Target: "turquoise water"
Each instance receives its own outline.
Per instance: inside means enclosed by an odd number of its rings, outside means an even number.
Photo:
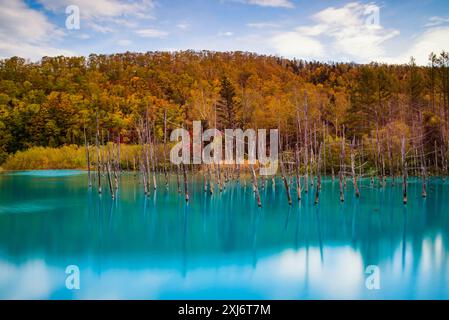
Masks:
[[[420,181],[411,179],[409,186],[409,205],[403,206],[400,186],[388,185],[385,189],[371,188],[368,180],[364,181],[360,199],[354,198],[352,186],[348,183],[345,202],[340,204],[338,183],[326,178],[323,183],[320,205],[314,206],[312,191],[289,208],[280,180],[272,189],[270,181],[261,193],[264,208],[258,209],[251,188],[231,182],[221,195],[217,192],[212,196],[204,193],[201,180],[190,182],[191,200],[188,206],[176,190],[176,178],[172,177],[170,189],[165,190],[161,176],[158,190],[146,199],[139,183],[131,173],[121,176],[121,187],[117,198],[113,203],[106,189],[102,197],[86,187],[86,173],[77,171],[34,171],[0,175],[0,299],[301,299],[449,299],[449,183],[435,178],[429,183],[427,200],[420,197]],[[66,289],[67,265],[77,265],[80,271],[80,290]],[[378,267],[379,290],[369,290],[366,285],[368,265]]]

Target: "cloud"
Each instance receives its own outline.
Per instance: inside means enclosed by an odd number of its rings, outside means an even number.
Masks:
[[[91,35],[85,34],[79,34],[81,35],[77,36],[78,38],[84,40],[92,38],[89,36]]]
[[[138,19],[155,19],[151,14],[154,4],[154,0],[139,0],[135,1],[117,0],[37,0],[46,10],[65,15],[65,11],[68,6],[78,6],[81,19],[81,30],[87,25],[93,32],[106,33],[114,32],[121,27],[134,28],[138,24],[131,17]]]
[[[449,18],[444,18],[436,16],[429,18],[429,22],[424,25],[424,27],[432,27],[441,25],[447,23],[449,23]]]
[[[234,35],[234,33],[229,31],[225,31],[227,32],[220,32],[219,31],[218,36],[223,37],[230,37]]]
[[[188,23],[180,23],[176,25],[179,29],[186,30],[190,28],[190,24]]]
[[[285,56],[291,57],[316,58],[324,57],[325,53],[325,49],[323,45],[319,41],[314,39],[310,37],[304,36],[297,32],[284,32],[273,37],[271,40],[272,45],[276,48],[277,52]]]
[[[55,12],[64,12],[66,7],[70,5],[74,5],[79,7],[81,17],[90,20],[97,19],[105,19],[123,16],[128,16],[130,15],[144,17],[153,8],[154,4],[153,0],[141,0],[130,2],[131,1],[115,0],[38,0],[44,7],[46,9]]]
[[[290,8],[294,8],[294,4],[291,1],[287,0],[246,0],[246,3],[260,6],[267,7],[271,7]]]
[[[140,29],[135,31],[139,36],[147,38],[162,38],[168,35],[169,33],[165,31],[160,30],[156,29],[148,28],[146,29]]]
[[[274,47],[281,55],[290,56],[300,56],[305,55],[310,58],[321,58],[325,52],[328,59],[342,60],[356,60],[362,62],[369,62],[385,55],[386,51],[385,42],[399,35],[399,30],[388,30],[377,23],[378,19],[375,14],[379,12],[379,7],[373,4],[363,4],[354,2],[339,8],[330,7],[318,12],[312,16],[313,25],[298,26],[295,30],[279,33],[270,40]]]
[[[128,46],[132,44],[133,43],[129,40],[123,39],[122,40],[118,40],[117,43],[120,46]]]
[[[58,28],[47,20],[46,16],[39,12],[30,8],[21,0],[14,1],[0,0],[0,57],[10,57],[15,55],[34,60],[40,59],[42,56],[67,55],[73,55],[72,51],[56,48],[53,43],[61,39],[64,35],[64,31]]]
[[[111,27],[92,22],[88,22],[88,26],[94,31],[105,34],[106,33],[116,32],[115,31],[115,29]]]
[[[383,60],[390,63],[407,63],[413,55],[417,64],[420,65],[427,65],[429,61],[428,60],[429,54],[432,52],[438,54],[449,49],[449,27],[436,27],[428,29],[422,33],[414,37],[412,44],[409,48],[404,51],[406,53],[395,56],[387,57]]]

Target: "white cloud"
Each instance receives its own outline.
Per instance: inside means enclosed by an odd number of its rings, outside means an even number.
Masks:
[[[10,57],[15,55],[35,60],[47,55],[50,56],[65,54],[70,55],[74,54],[69,50],[64,50],[56,48],[53,43],[64,36],[64,32],[49,22],[43,14],[30,8],[21,0],[14,1],[0,0],[0,57]]]
[[[291,1],[287,0],[247,0],[246,3],[251,4],[257,5],[265,7],[273,7],[290,8],[294,8],[294,4]]]
[[[168,35],[169,33],[165,31],[160,30],[151,28],[147,28],[149,29],[142,29],[134,31],[139,35],[139,36],[149,38],[162,38]]]
[[[78,38],[83,40],[90,39],[90,35],[88,34],[80,34],[78,37]]]
[[[121,39],[123,40],[118,40],[117,43],[119,46],[128,46],[132,44],[132,42],[131,41],[126,39]]]
[[[130,2],[131,1],[115,0],[37,0],[48,10],[58,12],[64,12],[66,7],[70,5],[75,5],[79,7],[81,17],[87,19],[104,19],[130,15],[143,17],[147,14],[149,14],[154,5],[153,0],[142,0]]]
[[[155,19],[151,14],[154,4],[154,0],[140,0],[136,1],[116,0],[37,0],[43,5],[45,9],[60,14],[65,14],[66,7],[70,5],[78,6],[81,19],[81,30],[86,25],[95,32],[104,33],[114,32],[118,29],[122,27],[132,28],[137,27],[137,22],[129,18],[131,17],[139,19]]]
[[[429,18],[429,22],[424,25],[424,27],[432,27],[441,25],[447,23],[449,23],[449,18],[444,18],[436,16]]]
[[[323,57],[325,53],[325,49],[323,45],[319,41],[314,39],[310,37],[303,36],[297,32],[285,32],[274,36],[271,40],[272,44],[278,52],[285,56],[293,57],[312,58],[318,58]]]
[[[305,55],[314,58],[319,58],[326,52],[326,59],[345,60],[356,60],[362,62],[367,62],[378,59],[386,54],[385,42],[399,35],[399,31],[395,30],[388,30],[384,28],[379,24],[368,23],[376,20],[370,20],[372,12],[378,11],[380,8],[373,4],[350,3],[340,8],[329,7],[312,16],[312,19],[315,23],[311,25],[300,26],[293,31],[279,33],[270,40],[280,55],[291,56]]]
[[[219,31],[218,36],[223,37],[230,37],[234,35],[234,33],[229,31],[225,31],[227,32],[220,32]]]
[[[115,29],[109,26],[100,24],[93,22],[88,22],[88,26],[91,27],[89,28],[96,32],[103,33],[103,34],[108,33],[115,32]]]
[[[448,52],[449,48],[449,27],[435,27],[427,30],[413,39],[412,44],[409,48],[404,51],[406,53],[395,56],[388,57],[384,59],[386,62],[393,63],[407,63],[410,59],[410,57],[414,56],[415,60],[418,65],[428,65],[428,58],[430,53],[433,52],[437,54],[441,53],[443,50]]]
[[[180,29],[185,30],[190,28],[190,24],[186,23],[181,23],[177,24],[177,27]]]

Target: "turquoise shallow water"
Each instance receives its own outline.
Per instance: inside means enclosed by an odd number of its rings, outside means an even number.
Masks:
[[[428,199],[420,198],[420,181],[411,179],[409,187],[409,204],[403,207],[400,187],[389,184],[385,189],[371,188],[368,181],[364,181],[360,199],[354,198],[352,187],[348,182],[345,203],[340,204],[338,183],[325,178],[319,206],[313,205],[313,194],[303,195],[303,200],[289,207],[280,180],[273,190],[270,182],[261,193],[264,207],[258,210],[251,187],[242,188],[232,181],[223,193],[210,196],[203,192],[201,181],[190,181],[191,199],[189,205],[177,194],[174,176],[169,190],[165,190],[161,177],[158,191],[146,199],[138,182],[132,174],[123,174],[118,198],[113,202],[107,192],[100,198],[95,190],[89,191],[86,186],[86,173],[74,171],[36,171],[0,175],[0,299],[55,299],[243,299],[449,299],[449,183],[435,178],[429,184]],[[65,287],[67,265],[78,265],[80,272],[80,290],[70,290]],[[368,290],[366,268],[372,265],[379,267],[379,290]]]

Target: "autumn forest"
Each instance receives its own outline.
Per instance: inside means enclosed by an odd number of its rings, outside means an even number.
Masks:
[[[449,144],[449,53],[430,54],[428,66],[417,66],[412,57],[408,64],[402,65],[307,62],[241,52],[170,52],[129,53],[83,57],[45,57],[36,64],[17,57],[0,61],[0,165],[17,153],[31,148],[94,145],[96,140],[118,142],[124,145],[139,144],[139,125],[143,118],[152,131],[152,142],[158,145],[166,141],[167,132],[179,127],[190,128],[194,120],[201,120],[204,128],[276,128],[280,129],[283,156],[286,163],[305,163],[304,158],[319,167],[321,172],[331,174],[344,164],[352,165],[352,169],[384,175],[395,175],[402,171],[406,161],[411,171],[446,175]]]

